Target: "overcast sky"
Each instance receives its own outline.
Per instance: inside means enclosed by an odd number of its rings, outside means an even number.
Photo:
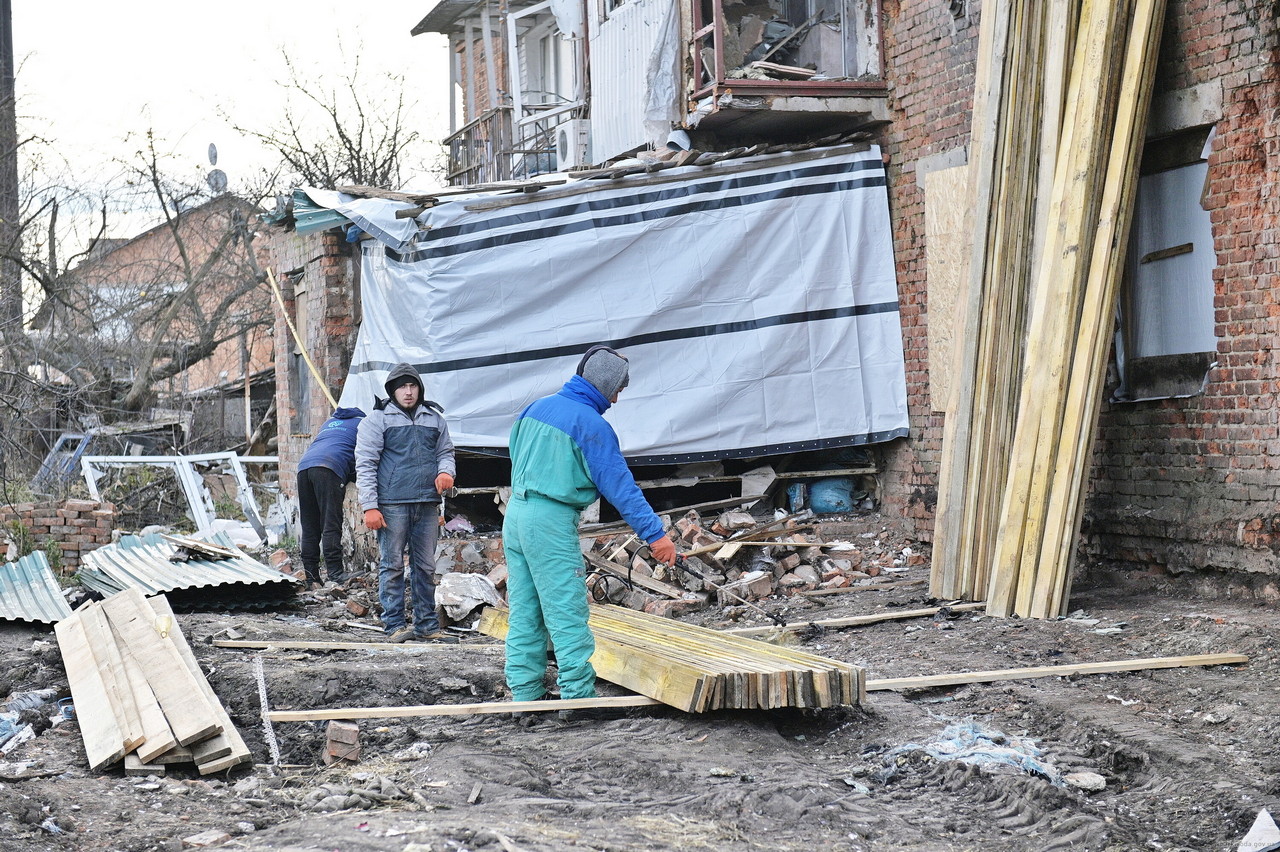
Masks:
[[[414,124],[428,139],[441,140],[447,133],[447,62],[444,38],[437,35],[409,36],[409,31],[434,4],[434,0],[403,3],[355,3],[332,0],[126,0],[12,0],[20,124],[52,140],[56,149],[85,180],[105,173],[111,160],[138,149],[125,137],[152,129],[192,168],[207,168],[208,143],[217,144],[220,167],[232,178],[252,172],[271,159],[258,145],[237,135],[219,116],[220,108],[241,125],[268,127],[279,113],[284,96],[278,83],[287,78],[282,56],[286,52],[306,75],[347,67],[359,50],[362,78],[372,80],[386,69],[404,73],[416,85]]]

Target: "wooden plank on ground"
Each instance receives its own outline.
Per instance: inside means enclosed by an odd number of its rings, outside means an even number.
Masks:
[[[869,691],[915,689],[1012,680],[1159,669],[1241,664],[1248,662],[1248,657],[1240,654],[1226,653],[1160,658],[1152,658],[1032,667],[985,671],[868,680],[865,687]]]
[[[385,650],[415,652],[436,652],[462,650],[502,651],[503,647],[500,643],[477,643],[465,642],[451,645],[413,642],[399,643],[377,642],[326,641],[279,639],[281,640],[214,640],[212,644],[216,647],[244,649],[269,650],[311,650],[322,651],[345,650]]]
[[[149,763],[164,765],[178,763],[194,763],[194,757],[190,749],[180,746],[176,746],[153,760]]]
[[[96,770],[121,760],[125,756],[124,734],[114,713],[112,703],[107,693],[107,687],[97,666],[80,614],[74,614],[55,623],[55,631],[77,712],[77,718],[90,768]]]
[[[280,711],[269,711],[268,718],[274,722],[417,717],[504,714],[520,712],[546,712],[570,709],[620,708],[661,705],[660,701],[642,695],[516,702],[512,701],[396,707],[362,707]]]
[[[161,777],[166,776],[167,768],[165,764],[151,764],[143,762],[135,752],[125,755],[125,775],[130,777],[155,775]]]
[[[930,607],[910,610],[888,611],[874,614],[800,622],[789,624],[785,627],[767,626],[744,628],[731,628],[719,632],[743,636],[773,635],[802,630],[812,627],[827,628],[839,628],[861,626],[889,621],[926,617],[938,614],[944,607]],[[957,612],[973,611],[986,608],[984,602],[967,602],[948,605],[944,608]]]
[[[144,728],[120,651],[110,627],[99,606],[91,605],[82,609],[79,614],[91,649],[106,688],[108,698],[112,703],[112,710],[121,727],[126,752],[133,750],[145,740]]]
[[[137,754],[141,763],[150,764],[177,748],[177,740],[157,700],[145,675],[130,649],[126,646],[121,653],[133,696],[139,711],[146,739],[137,748]]]
[[[219,734],[207,741],[192,746],[191,751],[201,774],[211,774],[251,760],[251,753],[202,671],[183,633],[179,628],[167,598],[161,595],[148,600],[147,604],[157,616],[170,618],[172,625],[169,636],[179,656],[199,686],[204,697],[213,709],[221,730]]]
[[[596,650],[591,660],[599,677],[691,713],[717,709],[768,709],[782,707],[823,707],[856,703],[862,698],[862,671],[858,667],[794,649],[777,646],[615,606],[592,605],[589,624],[596,639]],[[495,607],[485,610],[476,629],[499,638],[506,633],[507,610]]]
[[[157,630],[155,613],[139,590],[130,588],[104,600],[102,605],[115,632],[129,647],[147,679],[180,745],[190,745],[219,734],[221,727],[211,705],[174,645]]]

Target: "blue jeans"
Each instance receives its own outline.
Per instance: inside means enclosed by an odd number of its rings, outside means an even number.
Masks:
[[[439,503],[417,502],[398,504],[387,504],[378,506],[387,525],[378,532],[380,558],[379,575],[379,593],[384,630],[389,634],[406,625],[405,573],[404,556],[407,547],[409,558],[409,573],[413,604],[415,632],[419,634],[433,633],[441,628],[435,609],[434,561],[439,519]]]

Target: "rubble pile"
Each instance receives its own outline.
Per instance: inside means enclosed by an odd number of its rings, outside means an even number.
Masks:
[[[663,517],[687,568],[665,566],[654,560],[646,545],[622,524],[607,525],[592,537],[584,527],[583,552],[587,567],[587,583],[594,599],[671,618],[717,605],[732,614],[741,600],[757,601],[777,596],[814,593],[879,582],[926,562],[924,553],[877,524],[849,522],[804,512],[767,520],[739,510],[704,515],[691,510],[679,518]],[[505,592],[506,569],[500,537],[443,539],[436,564],[439,573],[485,574],[499,592]]]

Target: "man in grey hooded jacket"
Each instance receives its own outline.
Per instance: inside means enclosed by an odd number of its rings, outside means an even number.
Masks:
[[[440,405],[425,399],[422,380],[414,367],[404,362],[392,367],[384,386],[390,399],[376,401],[373,413],[360,422],[355,451],[356,482],[367,529],[377,530],[380,556],[379,589],[383,626],[389,641],[402,642],[410,638],[432,641],[457,641],[442,631],[435,609],[434,561],[442,493],[453,486],[456,471],[453,447]],[[409,582],[412,593],[414,617],[412,626],[406,626],[404,553],[409,553]]]

